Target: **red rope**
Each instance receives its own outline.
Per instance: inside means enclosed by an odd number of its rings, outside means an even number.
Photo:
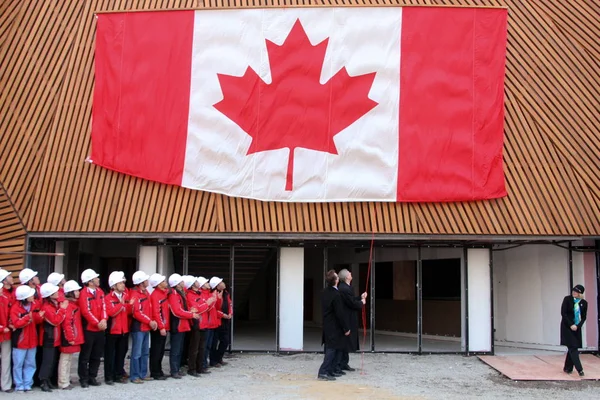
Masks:
[[[372,257],[374,245],[375,237],[375,221],[376,220],[372,219],[372,224],[373,228],[372,233],[372,237],[370,247],[367,275],[365,285],[365,293],[368,293],[371,268],[372,268]],[[366,302],[362,310],[362,316],[363,336],[361,358],[361,375],[364,375],[364,356],[366,340],[367,335],[366,314]],[[370,328],[373,329],[373,327]]]

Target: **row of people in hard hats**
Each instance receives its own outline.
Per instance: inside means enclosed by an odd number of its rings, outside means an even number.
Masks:
[[[12,391],[13,380],[17,391],[31,391],[36,370],[43,392],[58,388],[71,390],[70,375],[72,355],[79,352],[78,376],[81,387],[101,385],[97,378],[101,358],[104,357],[105,384],[133,382],[139,384],[145,381],[167,379],[162,368],[167,333],[170,333],[169,373],[172,378],[181,379],[182,354],[187,350],[188,374],[197,378],[203,373],[209,373],[208,366],[224,366],[223,355],[229,344],[229,321],[233,316],[231,299],[221,278],[215,277],[210,279],[173,274],[168,278],[159,274],[149,275],[142,271],[135,272],[132,277],[133,289],[126,289],[126,277],[122,271],[111,272],[108,281],[111,291],[105,295],[100,286],[99,275],[89,268],[81,273],[82,288],[75,280],[65,281],[63,274],[52,273],[42,286],[35,271],[25,269],[18,275],[22,284],[15,289],[9,271],[0,270],[0,340],[2,344],[2,369],[0,383],[3,391]],[[129,343],[131,335],[130,373],[125,372],[124,365]],[[189,345],[184,349],[184,337],[189,334]],[[36,353],[41,350],[40,362],[36,363]],[[12,352],[12,377],[10,370]],[[57,377],[55,386],[51,379]]]

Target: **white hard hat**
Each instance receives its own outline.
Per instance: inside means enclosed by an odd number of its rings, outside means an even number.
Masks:
[[[10,275],[10,272],[2,269],[0,269],[0,283],[1,283],[5,280],[8,275]]]
[[[157,286],[167,278],[161,274],[155,273],[151,275],[149,279],[149,283],[152,288],[154,288]]]
[[[59,285],[63,278],[64,280],[64,275],[56,272],[52,272],[48,277],[46,282],[51,283],[55,285]]]
[[[183,277],[180,275],[176,273],[174,274],[173,274],[169,277],[168,282],[170,287],[174,287],[176,286],[183,281]]]
[[[197,281],[196,277],[190,275],[186,275],[182,277],[185,285],[185,288],[188,289]]]
[[[42,298],[46,298],[52,295],[57,292],[58,292],[59,288],[57,285],[47,282],[42,285],[40,289],[41,294]]]
[[[120,271],[113,271],[109,276],[108,280],[109,286],[109,287],[113,287],[116,284],[120,282],[125,282],[126,280],[124,272]]]
[[[32,288],[26,285],[21,285],[16,289],[15,293],[16,299],[21,301],[35,295],[36,291]]]
[[[68,280],[64,285],[63,289],[65,294],[76,290],[80,290],[81,288],[81,286],[74,280]]]
[[[217,288],[216,287],[217,285],[223,281],[223,279],[221,278],[216,277],[212,277],[210,280],[210,285],[211,289]]]
[[[209,280],[203,277],[199,277],[198,276],[197,281],[200,285],[200,287],[203,287],[208,281]]]
[[[19,274],[19,279],[22,284],[26,284],[28,282],[34,277],[37,275],[37,272],[32,270],[28,268],[24,268],[26,269],[21,270]]]
[[[100,276],[92,269],[87,269],[83,271],[81,275],[81,279],[82,283],[86,284],[88,282]]]
[[[145,272],[141,271],[138,271],[133,274],[132,279],[134,285],[138,285],[145,281],[149,279],[149,277]]]

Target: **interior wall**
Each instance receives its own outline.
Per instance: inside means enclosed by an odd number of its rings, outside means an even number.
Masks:
[[[494,304],[495,340],[548,345],[560,345],[560,308],[563,297],[570,293],[568,262],[568,251],[552,245],[526,245],[512,249],[493,252],[494,288]]]
[[[320,296],[324,286],[324,249],[312,247],[313,248],[305,248],[304,259],[304,279],[312,281],[312,319],[306,322],[320,326],[322,323],[322,314]]]

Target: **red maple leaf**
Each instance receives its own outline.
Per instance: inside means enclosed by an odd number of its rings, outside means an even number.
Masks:
[[[215,108],[231,120],[253,138],[247,154],[285,148],[290,148],[285,190],[292,191],[293,179],[294,151],[297,147],[338,154],[332,138],[379,104],[367,97],[375,77],[375,72],[351,77],[344,67],[323,85],[319,82],[328,43],[328,38],[313,46],[310,42],[301,23],[297,20],[281,47],[266,39],[272,81],[271,85],[266,83],[249,66],[242,77],[218,74],[224,100],[214,104]]]

